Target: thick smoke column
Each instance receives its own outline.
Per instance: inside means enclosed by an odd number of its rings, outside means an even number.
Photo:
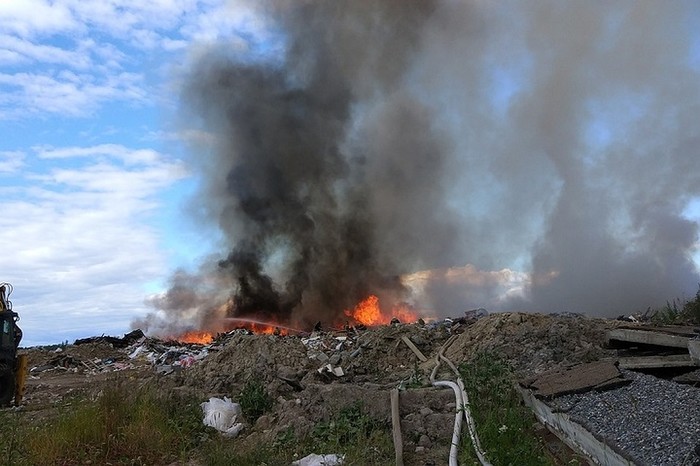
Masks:
[[[520,2],[307,0],[257,3],[258,13],[270,19],[280,33],[284,51],[271,58],[240,59],[219,47],[202,56],[192,68],[184,100],[216,142],[211,152],[198,151],[204,182],[199,203],[225,235],[229,252],[195,276],[176,276],[177,296],[189,281],[197,308],[255,315],[299,322],[332,321],[371,292],[390,303],[411,297],[402,277],[421,271],[422,305],[446,316],[473,307],[582,312],[606,316],[643,309],[696,290],[699,274],[690,256],[698,240],[698,223],[683,216],[689,203],[700,196],[700,128],[695,121],[700,113],[698,6],[693,2],[622,1],[602,6],[592,2]],[[187,305],[163,298],[154,304],[169,315],[180,316]],[[503,287],[523,275],[511,269],[529,271],[520,293],[505,293]],[[198,284],[214,282],[227,291],[209,302],[210,288]]]
[[[231,277],[231,314],[238,316],[252,315],[276,320],[306,323],[321,320],[330,323],[371,293],[391,297],[395,303],[405,292],[399,275],[422,263],[430,249],[418,245],[429,228],[439,240],[439,190],[434,187],[445,169],[443,147],[432,129],[430,112],[410,95],[401,91],[402,80],[417,43],[422,25],[430,15],[431,2],[295,2],[269,9],[286,35],[287,50],[281,62],[229,61],[216,52],[203,58],[193,71],[185,96],[209,130],[214,129],[220,142],[211,161],[205,202],[212,202],[212,211],[231,243],[231,252],[217,264],[216,273]],[[373,102],[375,96],[393,95],[378,110],[366,109],[366,119],[375,119],[378,127],[352,129],[361,107]],[[370,134],[354,141],[348,136],[353,132]]]

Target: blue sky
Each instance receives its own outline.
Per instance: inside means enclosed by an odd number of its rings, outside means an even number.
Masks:
[[[216,233],[199,226],[184,210],[196,183],[183,156],[188,140],[207,137],[177,122],[179,77],[189,61],[210,44],[223,41],[235,50],[246,50],[247,40],[261,27],[256,18],[243,7],[219,0],[164,0],[147,2],[60,0],[7,0],[0,3],[0,166],[2,271],[0,281],[13,283],[13,308],[20,313],[25,345],[51,343],[104,333],[118,335],[129,330],[130,321],[150,310],[143,303],[147,295],[161,289],[176,267],[192,267],[211,247]]]

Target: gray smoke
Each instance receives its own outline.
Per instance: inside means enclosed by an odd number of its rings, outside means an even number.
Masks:
[[[698,32],[700,9],[695,2],[626,2],[604,5],[597,2],[524,2],[497,4],[444,2],[432,19],[416,71],[423,95],[440,106],[443,127],[449,128],[465,178],[453,195],[462,201],[464,261],[487,271],[520,264],[531,272],[525,295],[517,299],[474,301],[481,293],[462,294],[470,285],[445,287],[444,281],[433,284],[439,308],[452,312],[475,306],[546,311],[573,311],[606,316],[647,309],[674,297],[691,296],[698,287],[698,271],[691,257],[698,240],[698,224],[684,217],[685,206],[700,194],[700,127],[694,122],[700,108],[700,44]]]
[[[698,224],[682,215],[689,201],[700,196],[700,128],[695,121],[700,113],[698,9],[696,2],[538,2],[308,0],[264,3],[258,9],[280,32],[285,49],[273,58],[242,56],[219,47],[204,55],[191,70],[183,99],[202,127],[216,136],[216,146],[195,161],[205,181],[198,199],[203,211],[224,233],[229,251],[203,273],[217,276],[217,283],[227,283],[230,315],[253,314],[293,322],[333,321],[371,292],[390,303],[412,298],[401,276],[422,270],[472,265],[474,270],[529,269],[531,273],[524,295],[504,300],[492,274],[483,290],[437,278],[423,288],[434,311],[446,315],[473,307],[551,311],[567,310],[603,315],[639,310],[695,291],[699,274],[690,256],[698,238]],[[179,304],[155,303],[166,315]]]

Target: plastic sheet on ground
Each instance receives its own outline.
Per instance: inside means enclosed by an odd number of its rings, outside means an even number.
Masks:
[[[213,427],[228,437],[236,437],[243,428],[243,424],[236,422],[238,418],[242,413],[240,405],[231,401],[228,397],[221,398],[211,397],[208,402],[203,402],[201,406],[204,412],[204,416],[203,423],[207,426]]]
[[[176,368],[188,368],[207,357],[210,349],[206,346],[181,345],[145,338],[127,349],[130,359],[142,359],[147,361],[156,366],[156,370],[161,373],[170,373]]]
[[[344,459],[344,455],[332,454],[311,454],[299,460],[293,462],[291,466],[339,466],[343,464]]]

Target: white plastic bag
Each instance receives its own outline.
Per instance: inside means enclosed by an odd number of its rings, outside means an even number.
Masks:
[[[243,424],[236,422],[238,417],[243,413],[239,404],[232,402],[227,396],[222,399],[213,397],[207,402],[203,402],[201,406],[204,412],[203,424],[207,426],[213,427],[221,432],[228,437],[234,437],[238,435],[243,428]]]
[[[291,466],[339,466],[343,464],[344,459],[344,455],[330,454],[321,455],[317,454],[311,454],[299,460],[293,462]]]

